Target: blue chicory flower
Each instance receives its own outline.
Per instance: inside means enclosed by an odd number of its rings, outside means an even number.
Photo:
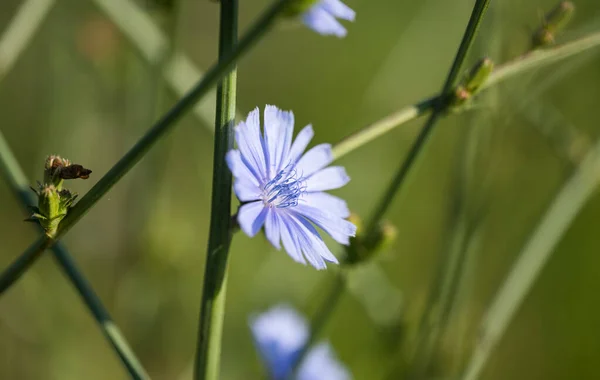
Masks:
[[[272,380],[283,380],[288,376],[301,350],[306,343],[309,335],[309,328],[306,320],[288,305],[278,305],[264,313],[250,319],[250,325],[256,345],[269,370]],[[298,368],[296,380],[351,380],[351,375],[344,365],[337,360],[330,344],[323,341],[309,351]]]
[[[340,22],[338,22],[337,18],[350,21],[355,21],[355,12],[340,0],[319,0],[301,16],[303,23],[320,34],[325,35],[334,35],[338,37],[345,37],[347,32]]]
[[[326,269],[325,261],[339,263],[325,244],[313,224],[325,231],[337,242],[348,245],[350,237],[355,235],[356,227],[346,219],[350,213],[345,201],[323,191],[340,188],[350,181],[344,169],[338,166],[325,167],[333,161],[331,144],[319,144],[303,154],[314,133],[310,124],[298,134],[292,145],[294,122],[293,112],[279,110],[276,106],[266,106],[264,113],[264,137],[261,128],[258,108],[252,111],[245,121],[235,127],[235,138],[238,148],[228,152],[226,157],[227,163],[235,178],[234,189],[237,196],[243,204],[238,211],[238,222],[242,230],[250,237],[254,236],[264,224],[266,237],[277,250],[281,248],[280,242],[292,259],[305,265],[307,260],[316,269]]]

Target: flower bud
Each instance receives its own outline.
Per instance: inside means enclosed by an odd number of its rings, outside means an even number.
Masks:
[[[451,95],[450,106],[451,109],[456,110],[470,101],[475,94],[479,91],[492,72],[494,67],[494,64],[492,60],[488,58],[482,58],[471,68],[456,87],[453,94]]]
[[[467,91],[472,95],[476,93],[481,87],[485,82],[493,70],[494,64],[492,60],[488,58],[482,58],[474,65],[466,76],[464,80],[464,86]]]
[[[61,206],[61,200],[60,193],[53,184],[47,184],[42,186],[39,191],[38,206],[39,215],[37,215],[37,219],[46,232],[48,236],[55,236],[59,224],[66,214]]]
[[[561,1],[558,5],[545,15],[542,21],[542,25],[535,31],[532,37],[532,49],[543,47],[553,43],[556,35],[566,27],[572,18],[575,8],[573,3],[569,1]]]

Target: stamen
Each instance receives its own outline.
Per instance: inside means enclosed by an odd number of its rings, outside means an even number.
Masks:
[[[265,204],[270,207],[284,208],[298,206],[298,200],[300,196],[306,189],[303,179],[298,177],[296,169],[294,165],[290,164],[278,172],[276,176],[264,185],[262,197]]]

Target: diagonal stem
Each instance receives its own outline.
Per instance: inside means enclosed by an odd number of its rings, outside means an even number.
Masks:
[[[238,60],[256,43],[263,38],[287,7],[291,0],[276,0],[269,8],[255,23],[230,53],[226,54],[223,58],[206,73],[205,77],[201,80],[136,143],[92,188],[70,211],[61,223],[54,240],[58,240],[94,206],[100,198],[104,195],[132,168],[137,164],[156,142],[166,135],[187,112],[226,74],[230,71]],[[53,240],[45,235],[37,241],[0,275],[0,295],[13,284],[40,255],[42,251],[53,244]]]
[[[450,94],[459,74],[461,68],[465,60],[468,51],[471,46],[483,16],[490,0],[477,0],[474,6],[469,22],[467,26],[460,45],[437,102],[433,106],[433,112],[411,147],[406,158],[401,164],[395,176],[374,212],[365,229],[365,240],[368,241],[373,237],[377,230],[377,226],[389,208],[393,200],[395,195],[400,189],[407,175],[440,117],[445,110],[447,105],[446,99]]]
[[[219,369],[223,323],[225,311],[227,265],[232,231],[231,220],[231,202],[232,176],[226,164],[225,157],[228,151],[233,148],[233,129],[236,113],[236,69],[234,68],[222,80],[217,89],[213,169],[212,199],[209,238],[208,243],[199,324],[194,379],[218,380],[219,376]],[[238,19],[238,0],[221,0],[220,5],[219,60],[223,59],[234,47],[237,41]]]
[[[406,113],[402,111],[391,117],[392,121],[397,120],[404,122],[420,115],[428,108],[432,108],[433,112],[410,149],[406,159],[402,162],[398,171],[381,200],[370,220],[366,225],[364,239],[367,243],[375,238],[379,224],[392,202],[395,195],[401,187],[409,171],[422,149],[436,123],[443,114],[447,105],[446,99],[451,93],[467,54],[471,46],[483,16],[490,0],[476,0],[471,16],[455,58],[439,96],[428,99],[408,109]],[[343,281],[337,281],[336,285],[331,291],[330,300],[317,313],[317,317],[313,320],[318,322],[317,329],[312,329],[310,337],[301,352],[306,354],[321,328],[330,319],[344,289]],[[296,369],[300,366],[302,358],[293,363]],[[392,124],[384,122],[384,129]],[[340,151],[346,153],[350,150],[346,148]],[[336,158],[340,156],[337,150]],[[349,147],[354,148],[359,145]]]
[[[143,367],[118,328],[114,323],[110,315],[83,274],[64,245],[57,243],[52,248],[55,260],[76,289],[83,301],[101,329],[104,335],[117,354],[132,379],[150,379]],[[0,167],[2,174],[12,190],[19,199],[24,208],[35,205],[35,200],[28,186],[28,181],[1,132],[0,133]]]
[[[138,51],[141,56],[152,66],[160,66],[160,73],[164,80],[175,94],[180,97],[184,95],[196,79],[204,74],[195,64],[188,55],[176,48],[165,62],[161,62],[165,52],[174,48],[170,42],[168,37],[146,12],[133,0],[92,0],[99,9],[120,29],[123,34]],[[215,99],[215,94],[212,90],[203,100],[196,105],[192,111],[194,115],[209,131],[213,131],[212,125],[214,110],[213,106]]]

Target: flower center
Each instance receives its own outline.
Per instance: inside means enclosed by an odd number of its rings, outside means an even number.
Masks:
[[[291,164],[278,172],[276,176],[264,185],[262,195],[263,201],[267,206],[281,208],[293,207],[297,205],[299,197],[304,191],[306,187],[302,178],[297,178],[295,166]]]

